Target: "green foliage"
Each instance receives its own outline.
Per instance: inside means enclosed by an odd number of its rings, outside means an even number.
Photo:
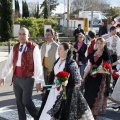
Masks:
[[[16,22],[19,22],[21,27],[25,27],[29,29],[30,35],[33,37],[40,36],[44,36],[44,27],[45,23],[51,23],[53,29],[56,30],[58,29],[58,23],[51,19],[37,18],[29,17],[27,18],[18,18],[17,17]]]
[[[37,18],[41,17],[40,16],[39,11],[40,13],[39,3],[39,1],[37,4],[35,16]]]
[[[79,12],[79,11],[83,10],[80,8],[81,9],[77,9],[71,12],[70,17],[75,17],[76,13],[78,16]]]
[[[110,7],[108,10],[108,15],[111,16],[112,16],[112,20],[114,20],[115,17],[120,16],[120,10],[117,8]]]
[[[53,10],[55,10],[58,5],[59,5],[58,0],[44,0],[43,3],[42,3],[40,8],[42,8],[43,9],[41,13],[42,16],[43,14],[43,17],[47,19],[49,16],[50,18],[50,14],[51,15]]]
[[[22,17],[29,17],[29,12],[28,5],[26,1],[22,1],[22,10],[23,12]]]
[[[50,5],[50,12],[51,12],[56,9],[57,6],[59,5],[58,0],[48,0],[48,1]]]
[[[17,0],[15,0],[15,17],[20,17],[20,12],[19,1]]]
[[[30,38],[30,41],[32,41],[39,45],[40,45],[44,42],[43,39],[44,38]],[[10,39],[10,45],[12,46],[16,44],[17,42],[18,44],[18,39]],[[8,41],[4,42],[0,42],[0,46],[8,46]]]
[[[15,0],[15,13],[17,11],[18,13],[20,9],[19,8],[19,4],[18,0]]]
[[[1,15],[1,9],[2,7],[1,0],[0,1],[0,17]]]
[[[13,36],[13,15],[12,4],[12,0],[1,0],[2,7],[1,8],[1,27],[0,25],[1,29],[1,35],[2,41],[8,40],[9,38]]]
[[[43,19],[47,19],[49,16],[49,12],[47,2],[47,0],[44,0],[40,8],[42,8],[43,9],[41,13],[41,15],[45,18]]]
[[[0,42],[0,46],[8,46],[8,41],[6,42]],[[11,40],[10,44],[11,46],[15,45],[18,41],[14,40]]]
[[[44,17],[44,19],[48,19],[49,15],[48,5],[47,4],[47,0],[45,0],[45,3],[43,11]]]

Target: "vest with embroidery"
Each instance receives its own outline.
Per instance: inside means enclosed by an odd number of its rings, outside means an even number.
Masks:
[[[92,54],[93,49],[94,51],[95,40],[95,38],[92,42],[91,40],[91,43],[89,47],[88,48],[88,56],[91,52]]]
[[[58,46],[55,42],[53,42],[49,51],[48,52],[48,71],[51,72],[54,65],[55,60],[56,62],[56,57],[55,57]],[[41,51],[41,55],[42,65],[44,62],[43,61],[45,56],[46,48],[46,43],[43,43]]]
[[[27,77],[35,75],[34,74],[34,64],[33,55],[33,51],[36,45],[36,44],[29,41],[27,42],[26,43],[26,47],[25,47],[21,57],[21,71],[20,75],[21,73],[20,77]],[[13,48],[13,76],[15,74],[15,70],[17,61],[18,59],[19,47],[20,43],[17,43]]]

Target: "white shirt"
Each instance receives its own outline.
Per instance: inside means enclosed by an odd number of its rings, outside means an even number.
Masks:
[[[120,56],[120,38],[116,35],[110,37],[106,40],[107,44],[107,48],[110,50],[112,50],[112,51],[117,53],[117,56]],[[116,41],[116,48],[115,46],[116,50],[113,49],[112,44],[113,46],[113,42],[114,38]]]
[[[60,58],[56,64],[55,63],[54,69],[54,73],[56,76],[59,72],[64,70],[66,61],[65,59],[61,65],[61,60]]]
[[[86,67],[85,66],[84,72],[89,73],[89,72],[91,68],[91,64],[89,59]]]
[[[117,71],[120,71],[120,65],[119,63],[116,67]]]
[[[110,37],[110,35],[107,36],[109,36],[106,40],[107,44],[107,48],[110,50],[112,50],[111,43],[112,45],[112,41],[113,37],[112,39],[113,36]]]
[[[18,53],[18,59],[16,65],[17,66],[21,66],[21,57],[24,50],[26,46],[26,44],[24,44],[21,52]],[[20,47],[22,44],[20,42],[19,50],[20,48]]]
[[[40,83],[45,80],[43,78],[43,73],[41,61],[41,56],[40,51],[38,47],[39,46],[35,46],[34,50],[33,51],[34,68],[34,76],[36,83]],[[2,71],[2,75],[1,78],[4,79],[5,79],[8,74],[10,74],[11,70],[12,72],[13,64],[13,48],[12,48],[8,57],[8,59],[5,65],[5,66]],[[25,45],[24,43],[23,48],[21,52],[19,51],[18,55],[18,59],[16,65],[17,66],[21,66],[21,56],[26,46],[26,43]]]
[[[47,42],[46,47],[45,57],[48,57],[48,52],[51,48],[52,42],[50,43],[48,44]],[[59,58],[58,52],[58,48],[57,48],[55,56],[56,60]]]

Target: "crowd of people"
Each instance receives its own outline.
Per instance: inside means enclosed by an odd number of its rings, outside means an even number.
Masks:
[[[26,120],[25,107],[29,111],[30,115],[36,120],[96,120],[99,115],[106,113],[107,100],[110,92],[113,91],[111,98],[114,102],[120,102],[120,92],[119,87],[120,81],[119,77],[120,71],[120,40],[119,35],[117,32],[117,27],[113,26],[110,29],[110,33],[107,34],[107,39],[103,36],[96,38],[96,33],[92,30],[88,31],[89,46],[85,42],[85,35],[84,30],[81,29],[81,25],[79,24],[77,29],[74,31],[75,41],[74,45],[70,45],[70,44],[66,42],[60,43],[58,38],[58,34],[51,29],[47,29],[45,35],[45,41],[42,45],[40,49],[35,43],[28,40],[30,36],[29,32],[27,28],[20,28],[18,34],[19,42],[13,46],[11,50],[7,61],[3,69],[2,74],[0,81],[0,86],[3,86],[5,81],[6,76],[13,70],[13,75],[11,83],[13,87],[15,95],[18,112],[19,120]],[[32,101],[32,93],[34,85],[34,80],[36,83],[36,90],[43,92],[42,104],[39,110],[37,109]],[[110,86],[113,78],[113,87]],[[45,82],[45,84],[42,88],[42,82]],[[112,73],[116,70],[116,72]]]

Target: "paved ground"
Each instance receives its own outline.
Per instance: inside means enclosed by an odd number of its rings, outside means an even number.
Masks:
[[[12,86],[10,86],[10,83],[12,74],[10,74],[7,78],[5,83],[6,83],[4,87],[0,88],[0,120],[18,120],[18,116],[15,102],[15,98]],[[107,109],[107,110],[106,114],[97,118],[97,120],[120,120],[120,112],[117,108],[117,110],[112,109],[112,107],[111,107],[114,103],[108,100]],[[37,94],[34,87],[33,96],[33,100],[35,104],[38,108],[38,110],[40,106],[42,101],[41,100],[41,94],[39,91]],[[0,52],[0,75],[1,77],[1,72],[5,64],[8,54],[8,52]],[[28,119],[28,120],[32,120],[32,119],[28,112],[27,111]]]
[[[9,52],[8,51],[8,47],[6,46],[0,46],[0,62],[1,62],[7,59]]]

